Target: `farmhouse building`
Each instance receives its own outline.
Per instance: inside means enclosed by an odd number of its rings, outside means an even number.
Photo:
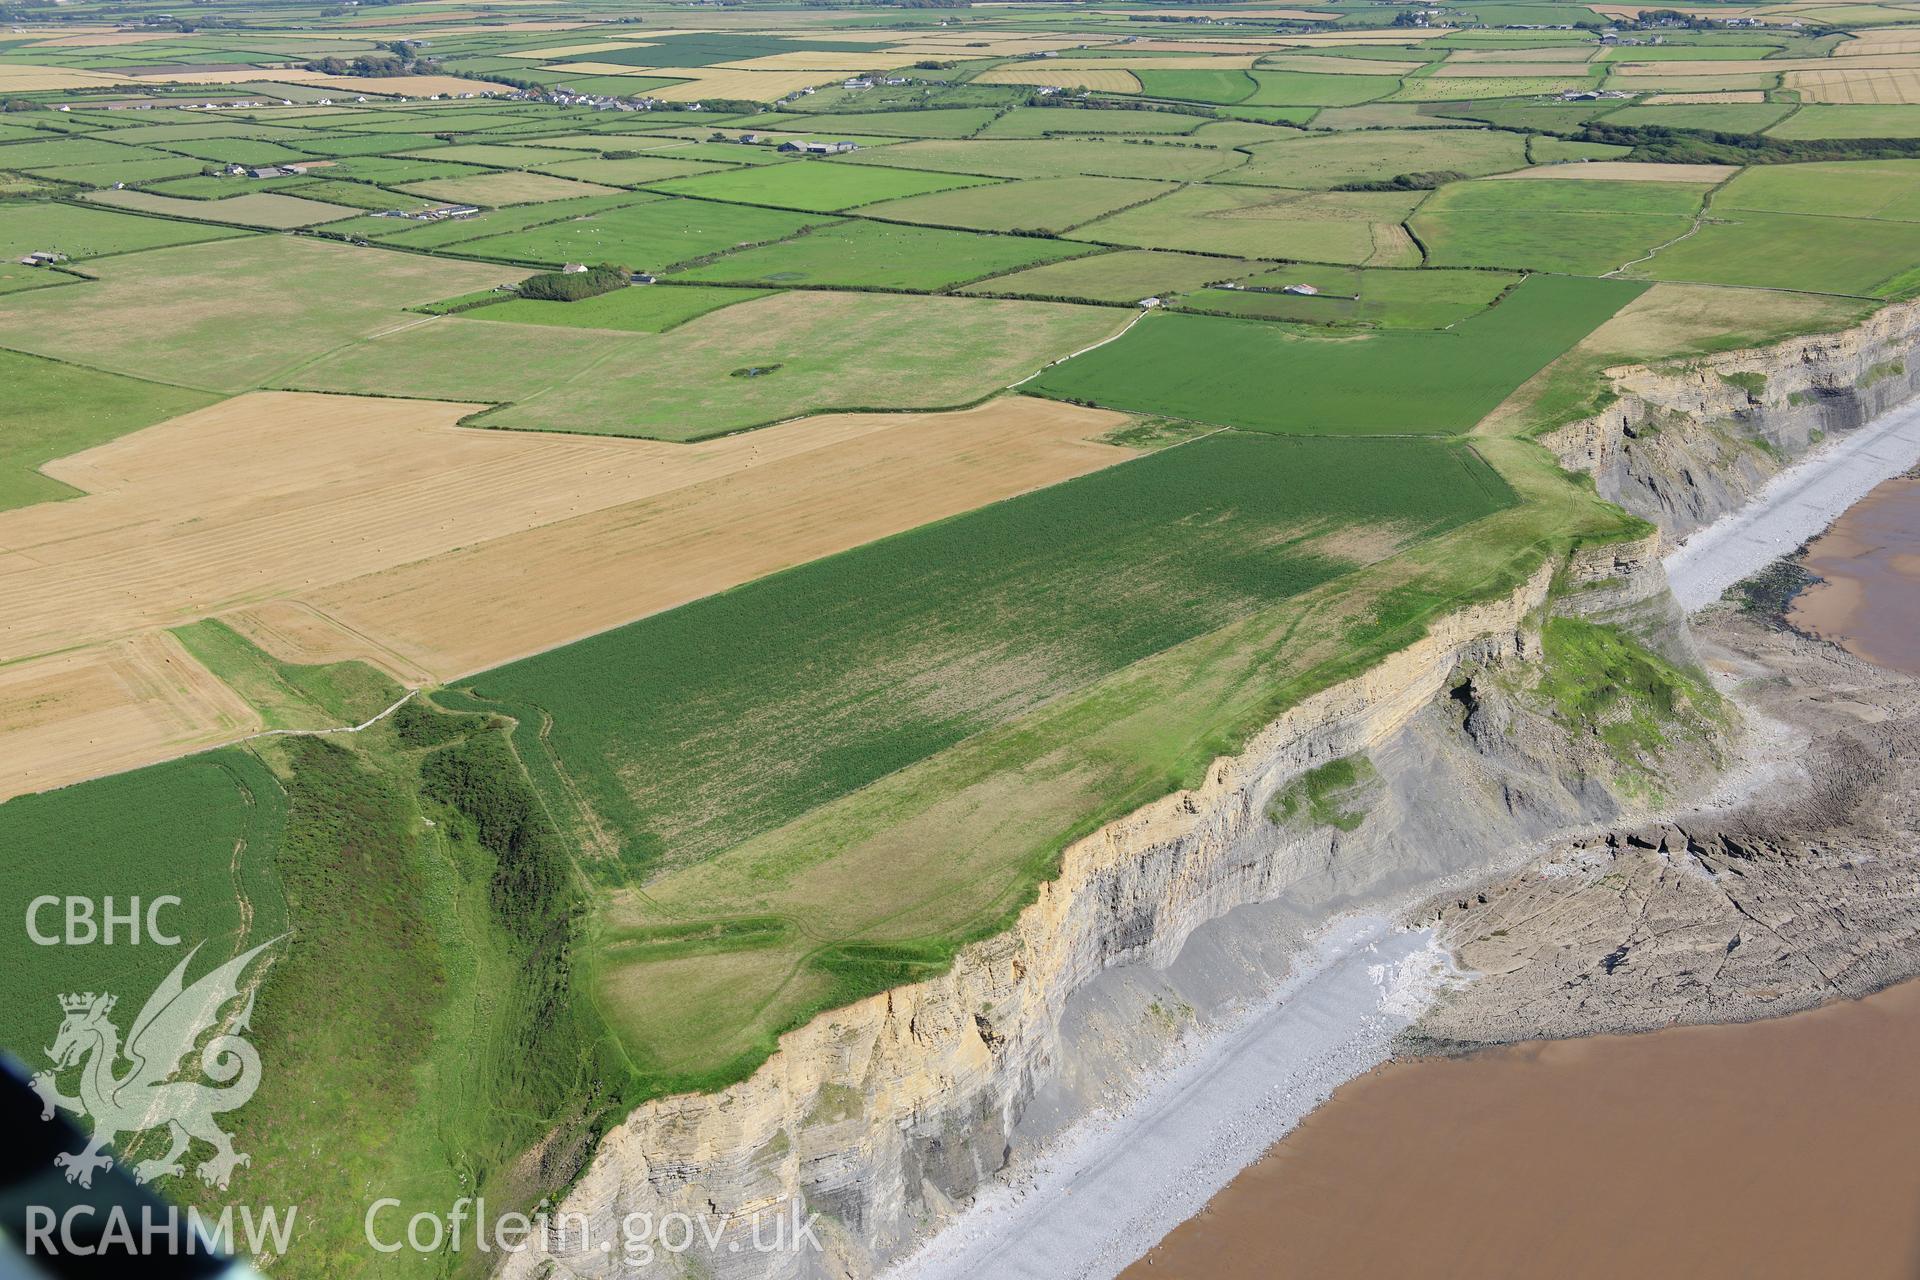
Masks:
[[[1305,296],[1313,296],[1319,294],[1319,289],[1309,284],[1297,283],[1284,286],[1283,293]]]

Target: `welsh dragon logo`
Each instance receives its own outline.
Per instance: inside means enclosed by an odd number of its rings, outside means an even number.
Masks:
[[[220,1024],[220,1011],[239,997],[242,973],[277,937],[248,951],[186,986],[183,978],[199,947],[194,947],[147,1000],[123,1040],[111,1016],[118,998],[108,992],[61,995],[64,1018],[53,1046],[46,1050],[55,1067],[35,1074],[31,1083],[43,1102],[42,1120],[53,1118],[56,1106],[93,1121],[92,1139],[82,1151],[54,1157],[69,1181],[90,1188],[94,1173],[112,1166],[113,1157],[101,1152],[118,1137],[167,1126],[172,1145],[163,1156],[138,1162],[133,1173],[141,1183],[185,1173],[181,1159],[195,1138],[214,1147],[214,1154],[195,1170],[202,1182],[225,1190],[235,1168],[250,1162],[215,1121],[217,1116],[246,1104],[259,1085],[261,1068],[257,1050],[244,1038],[254,1005],[251,988],[238,1015]],[[197,1045],[200,1071],[220,1087],[174,1078]],[[58,1074],[78,1066],[78,1097],[59,1093]]]

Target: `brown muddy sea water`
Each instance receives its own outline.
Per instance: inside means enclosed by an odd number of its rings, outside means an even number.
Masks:
[[[1460,1059],[1416,1059],[1391,1063],[1353,1081],[1126,1273],[1122,1280],[1335,1280],[1347,1277],[1739,1278],[1906,1278],[1920,1277],[1920,980],[1871,996],[1772,1021],[1515,1046]]]
[[[1823,580],[1799,596],[1789,610],[1789,620],[1798,629],[1824,637],[1876,663],[1920,676],[1920,474],[1913,473],[1881,483],[1809,546],[1804,564]]]

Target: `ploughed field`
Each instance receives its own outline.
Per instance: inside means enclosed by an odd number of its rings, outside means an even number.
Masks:
[[[94,0],[74,0],[57,25],[20,17],[0,70],[0,797],[0,844],[19,853],[18,893],[182,894],[182,931],[224,956],[284,933],[253,1015],[267,1083],[238,1117],[248,1199],[313,1205],[312,1224],[275,1270],[291,1277],[367,1274],[355,1199],[374,1184],[433,1203],[481,1190],[502,1210],[558,1190],[598,1132],[638,1099],[741,1079],[812,1014],[938,971],[1029,903],[1070,840],[1185,785],[1302,697],[1367,669],[1464,604],[1495,597],[1582,545],[1642,531],[1558,468],[1532,436],[1604,407],[1604,373],[1841,328],[1920,288],[1920,23],[1898,8],[1794,6],[1741,27],[1603,9],[1502,0],[1474,7],[1475,26],[1405,25],[1361,1],[1241,13],[1204,31],[1093,12],[953,10],[939,27],[824,6],[789,18],[562,7],[522,22],[468,14],[250,13],[245,28],[133,30]],[[7,1010],[0,1045],[41,1067],[57,990],[151,990],[160,958],[22,946],[25,1001]],[[320,1125],[342,1158],[315,1163],[298,1139]],[[444,1275],[444,1259],[401,1256],[394,1274]],[[164,1191],[217,1204],[189,1178]]]

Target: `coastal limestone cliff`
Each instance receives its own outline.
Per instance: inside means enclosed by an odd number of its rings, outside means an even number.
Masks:
[[[1569,470],[1592,474],[1601,495],[1659,525],[1675,542],[1740,506],[1783,468],[1827,438],[1853,430],[1920,393],[1920,302],[1886,307],[1862,323],[1841,332],[1794,339],[1771,346],[1690,360],[1678,368],[1633,365],[1608,370],[1617,397],[1604,411],[1544,435],[1541,440]]]
[[[1573,824],[1632,818],[1632,790],[1598,734],[1572,734],[1527,696],[1555,571],[1582,611],[1625,623],[1654,645],[1685,642],[1672,617],[1652,538],[1545,567],[1509,595],[1442,619],[1428,636],[1361,676],[1307,699],[1264,730],[1240,755],[1216,761],[1202,786],[1160,800],[1068,847],[1059,870],[1009,932],[965,948],[948,974],[834,1010],[782,1038],[781,1049],[748,1080],[711,1095],[680,1095],[647,1103],[610,1131],[562,1207],[592,1223],[588,1241],[616,1240],[628,1215],[689,1214],[719,1244],[637,1263],[558,1233],[503,1266],[507,1280],[632,1276],[790,1277],[869,1276],[902,1254],[1037,1140],[1093,1107],[1163,1055],[1181,1030],[1224,1013],[1264,975],[1180,987],[1176,959],[1196,933],[1231,929],[1249,903],[1315,923],[1356,906],[1398,904],[1485,867],[1489,850],[1529,845]],[[820,1215],[821,1252],[759,1254],[747,1244],[750,1228],[795,1204]],[[1355,761],[1331,819],[1300,788],[1330,764]],[[1273,929],[1226,948],[1240,956],[1270,955],[1265,977],[1284,973],[1289,951]],[[1704,780],[1717,753],[1708,750],[1693,773]]]
[[[1684,667],[1694,664],[1693,642],[1660,570],[1660,548],[1738,507],[1782,468],[1829,436],[1854,429],[1920,391],[1920,304],[1901,304],[1848,331],[1691,361],[1681,370],[1633,366],[1610,371],[1617,397],[1607,410],[1541,438],[1570,469],[1592,473],[1601,493],[1661,528],[1644,542],[1594,550],[1561,567],[1557,594],[1547,568],[1506,598],[1462,611],[1374,670],[1296,706],[1235,757],[1215,762],[1203,787],[1168,797],[1069,846],[1059,872],[1008,933],[965,948],[948,974],[830,1012],[792,1033],[751,1079],[719,1092],[649,1102],[611,1130],[561,1208],[586,1216],[594,1241],[615,1239],[626,1215],[687,1214],[704,1228],[694,1251],[633,1262],[554,1234],[503,1264],[506,1280],[599,1280],[636,1275],[801,1279],[874,1275],[1052,1133],[1119,1097],[1190,1028],[1205,1028],[1283,973],[1304,935],[1340,911],[1396,908],[1425,894],[1508,870],[1532,848],[1574,828],[1640,821],[1653,805],[1699,793],[1720,767],[1731,723],[1708,724],[1652,771],[1623,769],[1601,724],[1571,725],[1540,697],[1542,612],[1603,623]],[[796,1205],[821,1215],[822,1252],[754,1253],[744,1240],[752,1223]],[[1348,789],[1320,813],[1302,786],[1323,770],[1353,760]],[[1446,1030],[1461,1040],[1502,1038],[1484,1024]]]
[[[1406,1038],[1422,1052],[1460,1052],[1514,1040],[1641,1031],[1687,1023],[1744,1021],[1793,1013],[1834,999],[1864,996],[1920,972],[1920,682],[1787,630],[1768,627],[1729,609],[1696,618],[1698,641],[1712,664],[1743,682],[1744,700],[1772,739],[1752,764],[1759,782],[1736,804],[1588,831],[1552,845],[1539,859],[1469,895],[1449,894],[1423,911],[1477,980],[1443,995]]]

